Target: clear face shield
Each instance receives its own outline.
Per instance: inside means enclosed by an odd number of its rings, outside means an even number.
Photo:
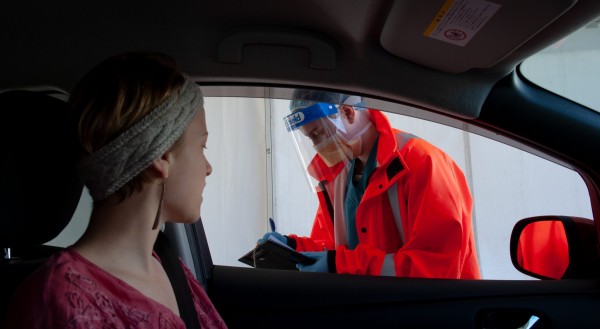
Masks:
[[[356,147],[360,142],[360,137],[348,140],[346,128],[336,105],[325,103],[317,103],[305,108],[299,109],[284,118],[287,129],[291,137],[312,191],[318,191],[318,177],[322,177],[327,170],[334,171],[337,166],[346,164],[356,155]]]

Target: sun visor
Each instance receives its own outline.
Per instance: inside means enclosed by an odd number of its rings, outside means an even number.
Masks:
[[[452,73],[463,72],[473,68],[488,68],[499,62],[569,9],[577,0],[453,0],[437,0],[433,1],[410,0],[406,1],[395,1],[383,28],[380,40],[383,47],[389,52],[399,57],[425,66]]]

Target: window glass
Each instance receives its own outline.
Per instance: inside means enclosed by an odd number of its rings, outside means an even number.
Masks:
[[[202,209],[202,216],[214,264],[246,267],[237,260],[255,245],[258,238],[269,230],[268,218],[272,217],[276,222],[277,230],[283,234],[309,235],[317,206],[317,197],[310,189],[283,121],[288,113],[289,100],[257,98],[207,97],[205,103],[209,136],[206,155],[213,167],[213,173],[207,180]],[[590,201],[585,184],[577,173],[554,163],[490,139],[429,121],[391,113],[385,113],[394,127],[416,135],[439,147],[451,156],[466,175],[475,201],[473,218],[480,265],[484,279],[532,279],[515,270],[509,257],[509,244],[512,227],[519,219],[539,215],[567,215],[592,218]]]
[[[520,66],[520,70],[527,79],[549,90],[600,112],[600,95],[598,87],[600,83],[600,18],[599,18],[555,44],[525,60]]]

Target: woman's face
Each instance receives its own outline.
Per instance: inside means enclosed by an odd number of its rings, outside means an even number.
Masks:
[[[184,132],[181,138],[183,139],[181,147],[173,153],[173,163],[169,171],[169,175],[165,180],[164,205],[166,219],[178,222],[192,223],[199,219],[202,200],[202,195],[206,182],[206,177],[211,174],[212,168],[205,156],[204,151],[207,145],[208,133],[206,125],[205,112],[202,106]]]

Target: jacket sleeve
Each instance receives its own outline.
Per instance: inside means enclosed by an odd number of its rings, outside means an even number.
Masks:
[[[334,242],[333,225],[329,216],[325,212],[328,210],[323,209],[320,203],[316,213],[310,237],[303,237],[293,234],[288,235],[288,237],[294,239],[295,243],[295,249],[300,252],[305,251],[315,251],[334,250],[335,248]]]
[[[397,185],[405,239],[405,244],[393,252],[387,253],[370,244],[360,244],[353,250],[348,250],[341,245],[337,250],[336,265],[338,273],[382,275],[394,275],[402,277],[449,278],[480,277],[472,234],[471,222],[472,198],[464,174],[449,156],[433,146],[421,140],[415,140],[404,158],[410,170],[402,182]]]

